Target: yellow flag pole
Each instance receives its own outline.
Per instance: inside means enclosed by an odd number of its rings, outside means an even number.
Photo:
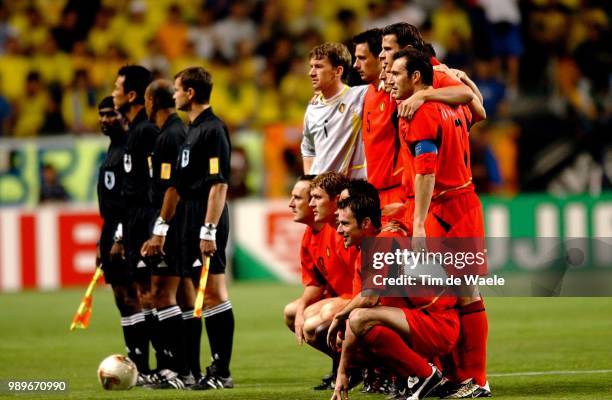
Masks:
[[[70,331],[72,331],[76,328],[86,329],[89,321],[89,317],[91,313],[92,301],[92,294],[99,279],[103,274],[103,272],[100,266],[97,266],[88,287],[82,300],[73,318],[72,322],[70,326]]]
[[[194,307],[194,317],[200,318],[202,314],[202,310],[204,303],[204,297],[208,276],[210,264],[210,257],[205,257],[205,261],[201,272],[197,294]]]

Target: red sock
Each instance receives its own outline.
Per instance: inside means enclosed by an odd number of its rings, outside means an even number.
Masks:
[[[480,386],[484,386],[486,382],[486,351],[488,331],[488,326],[487,315],[482,300],[480,300],[460,308],[460,340],[457,346],[457,377],[458,381],[463,381],[470,378],[474,378],[475,382]]]
[[[412,350],[402,339],[396,332],[386,327],[377,325],[369,330],[361,339],[366,345],[369,351],[382,361],[389,370],[396,371],[401,376],[405,377],[416,376],[420,378],[426,378],[430,376],[432,372],[432,368],[425,359]]]

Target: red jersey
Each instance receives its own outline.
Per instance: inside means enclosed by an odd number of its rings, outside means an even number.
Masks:
[[[414,160],[411,155],[411,151],[409,147],[409,142],[406,140],[410,123],[406,118],[400,118],[398,128],[398,135],[400,139],[403,165],[402,183],[406,197],[410,199],[414,198],[414,181],[415,173]]]
[[[400,142],[400,158],[404,164],[402,180],[402,185],[405,189],[406,198],[414,197],[414,189],[413,185],[415,173],[413,163],[409,156],[410,150],[402,138],[405,137],[407,128],[410,122],[404,118],[400,118],[398,126]],[[433,70],[433,87],[437,89],[438,88],[462,85],[462,83],[450,77],[445,72]],[[432,65],[438,65],[439,63],[436,59],[432,57]],[[469,120],[471,123],[471,113],[468,107],[462,107],[466,109],[469,114]]]
[[[400,142],[398,138],[393,116],[397,107],[396,102],[391,96],[382,89],[378,90],[374,85],[370,84],[366,93],[364,101],[362,129],[364,144],[364,148],[367,164],[367,171],[368,181],[380,191],[401,185],[401,172],[395,170],[402,165],[399,159],[400,151]]]
[[[401,139],[408,150],[408,160],[405,164],[411,164],[414,168],[414,174],[427,174],[432,173],[436,175],[433,200],[450,191],[457,193],[467,191],[473,191],[468,132],[469,123],[463,106],[454,107],[438,102],[426,102],[415,114],[412,120],[401,125],[400,132]],[[437,154],[432,152],[417,155],[417,144],[422,141],[431,141],[437,146]]]
[[[316,286],[325,287],[331,296],[351,297],[352,291],[352,284],[354,265],[358,252],[353,248],[346,249],[342,238],[330,225],[326,224],[320,231],[314,232],[311,227],[307,227],[303,236],[301,247],[301,258],[302,282],[304,286]]]
[[[463,85],[463,83],[451,77],[445,72],[441,71],[434,70],[433,73],[433,85],[432,85],[434,89],[446,87]]]

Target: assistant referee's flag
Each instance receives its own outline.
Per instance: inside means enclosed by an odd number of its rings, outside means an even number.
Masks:
[[[88,327],[90,315],[91,315],[93,296],[92,298],[93,291],[99,279],[103,275],[103,271],[99,265],[96,269],[83,298],[73,318],[72,322],[70,326],[70,330],[72,331],[76,328],[86,329]]]
[[[193,316],[199,318],[202,314],[202,310],[204,302],[204,297],[208,276],[210,264],[210,257],[205,257],[205,261],[201,272],[198,289],[197,290],[197,294],[194,307],[194,311]]]

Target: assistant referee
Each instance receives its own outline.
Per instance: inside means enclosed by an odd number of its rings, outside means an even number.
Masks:
[[[186,139],[179,153],[176,185],[181,200],[177,206],[176,217],[179,237],[181,262],[186,266],[201,266],[206,257],[210,257],[210,270],[205,292],[205,308],[203,312],[213,361],[205,373],[191,389],[217,389],[234,387],[229,368],[232,350],[234,327],[234,317],[226,286],[225,272],[226,266],[225,250],[229,233],[229,216],[226,199],[230,174],[230,160],[231,146],[227,126],[214,114],[209,102],[212,89],[212,79],[210,73],[201,67],[190,67],[175,75],[175,104],[178,109],[186,112],[190,122]]]

